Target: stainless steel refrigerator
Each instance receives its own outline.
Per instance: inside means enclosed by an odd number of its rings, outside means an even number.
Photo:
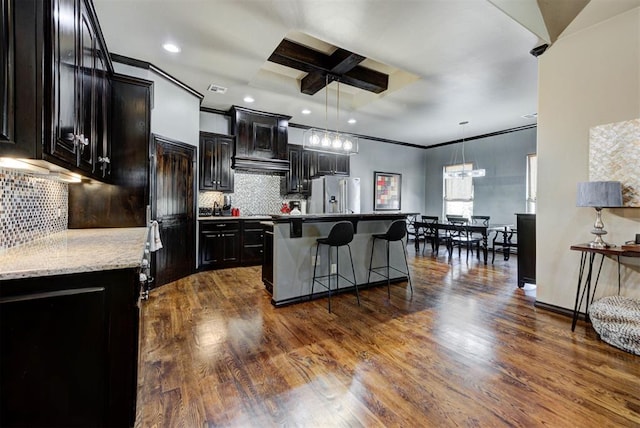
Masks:
[[[311,196],[308,200],[308,214],[335,213],[360,213],[360,178],[350,177],[325,176],[311,180]]]

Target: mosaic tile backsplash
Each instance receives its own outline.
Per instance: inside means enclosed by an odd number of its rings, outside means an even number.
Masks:
[[[0,168],[0,250],[24,244],[47,235],[67,229],[68,219],[68,184],[34,177],[9,169]]]
[[[305,199],[303,195],[290,194],[285,196],[281,195],[281,189],[284,188],[284,176],[273,174],[242,172],[235,172],[234,177],[234,193],[230,193],[232,207],[239,208],[241,215],[264,214],[279,214],[283,202]],[[198,207],[213,207],[215,201],[222,205],[224,193],[219,192],[200,192],[198,199]]]

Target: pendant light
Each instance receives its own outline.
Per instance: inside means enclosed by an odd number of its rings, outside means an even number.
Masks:
[[[468,177],[472,178],[483,177],[487,174],[485,169],[466,169],[465,148],[465,134],[464,127],[470,122],[466,121],[463,121],[458,124],[462,127],[462,140],[461,144],[462,160],[462,169],[454,171],[445,171],[443,175],[445,179],[450,178],[466,178]],[[457,158],[457,149],[456,147],[455,155],[454,164],[456,164]]]
[[[336,131],[330,131],[328,128],[328,94],[329,76],[327,74],[325,88],[325,129],[310,128],[303,133],[303,147],[310,150],[350,155],[358,153],[358,138],[353,135]],[[337,84],[336,128],[339,127],[340,99],[340,84],[339,79],[335,79]]]

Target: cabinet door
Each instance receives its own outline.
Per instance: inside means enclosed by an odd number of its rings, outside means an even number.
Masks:
[[[111,83],[106,64],[105,54],[102,50],[97,49],[95,77],[96,75],[96,100],[95,104],[96,110],[94,126],[95,130],[95,145],[96,175],[102,178],[106,178],[110,177],[111,171],[111,153],[110,124],[110,105]]]
[[[221,257],[220,262],[224,265],[235,264],[240,261],[240,236],[238,231],[227,231],[221,233],[220,241],[221,247]]]
[[[216,159],[217,183],[218,181],[217,190],[225,192],[232,192],[234,184],[234,172],[232,168],[233,147],[234,143],[233,138],[218,137],[217,142]]]
[[[220,261],[219,240],[220,236],[220,232],[210,231],[201,231],[200,236],[200,266],[205,267],[209,267],[214,265]]]
[[[276,139],[276,131],[274,124],[273,125],[274,120],[270,118],[261,118],[257,116],[253,116],[253,133],[252,137],[253,143],[250,148],[249,156],[253,157],[270,159],[275,158],[277,152]]]
[[[301,155],[300,172],[300,188],[299,193],[306,195],[311,195],[311,181],[310,179],[312,175],[312,152],[307,150],[303,150]]]
[[[319,152],[315,152],[314,155],[315,160],[314,163],[314,175],[332,175],[335,169],[335,154]]]
[[[80,135],[78,124],[79,113],[78,108],[80,104],[79,67],[80,56],[78,52],[79,30],[79,2],[75,0],[53,0],[53,21],[52,25],[53,49],[53,71],[52,78],[53,92],[52,119],[53,123],[52,136],[48,151],[51,155],[71,165],[77,165],[77,154],[76,135]]]
[[[13,35],[14,25],[12,10],[9,0],[0,0],[0,103],[0,142],[14,140],[14,97],[13,92],[15,84],[14,64],[15,62],[15,47]]]
[[[288,156],[290,164],[289,170],[286,174],[285,180],[287,193],[298,193],[301,188],[301,161],[302,149],[298,146],[290,145],[288,149]]]
[[[335,155],[336,157],[335,163],[334,174],[339,175],[343,175],[348,176],[350,173],[350,157],[347,155]]]
[[[107,359],[108,334],[106,309],[107,297],[105,287],[75,289],[36,293],[10,298],[3,298],[0,302],[0,345],[2,349],[0,356],[0,390],[4,391],[0,406],[0,426],[105,426],[106,396],[108,378]]]
[[[215,156],[216,152],[216,144],[215,139],[201,134],[200,139],[200,175],[199,186],[200,190],[216,190],[216,185]]]
[[[81,2],[80,27],[80,59],[78,73],[79,97],[78,101],[79,105],[78,132],[80,136],[78,141],[79,161],[79,167],[83,170],[93,174],[96,162],[94,158],[97,135],[95,124],[96,112],[96,104],[98,80],[96,76],[96,43],[94,31],[88,14],[83,2]]]

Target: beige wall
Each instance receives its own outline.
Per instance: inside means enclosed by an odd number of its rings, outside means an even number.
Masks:
[[[575,297],[580,253],[569,250],[570,245],[591,240],[590,230],[595,218],[595,209],[576,207],[576,182],[588,181],[589,128],[597,125],[633,119],[640,117],[640,7],[557,40],[539,59],[538,159],[537,272],[537,301],[544,303],[572,309]],[[617,243],[632,239],[635,234],[640,232],[640,208],[603,209],[607,241]],[[640,297],[640,265],[637,260],[623,259],[623,295]],[[617,292],[617,265],[611,260],[605,260],[596,297]],[[640,168],[638,164],[628,168]]]

